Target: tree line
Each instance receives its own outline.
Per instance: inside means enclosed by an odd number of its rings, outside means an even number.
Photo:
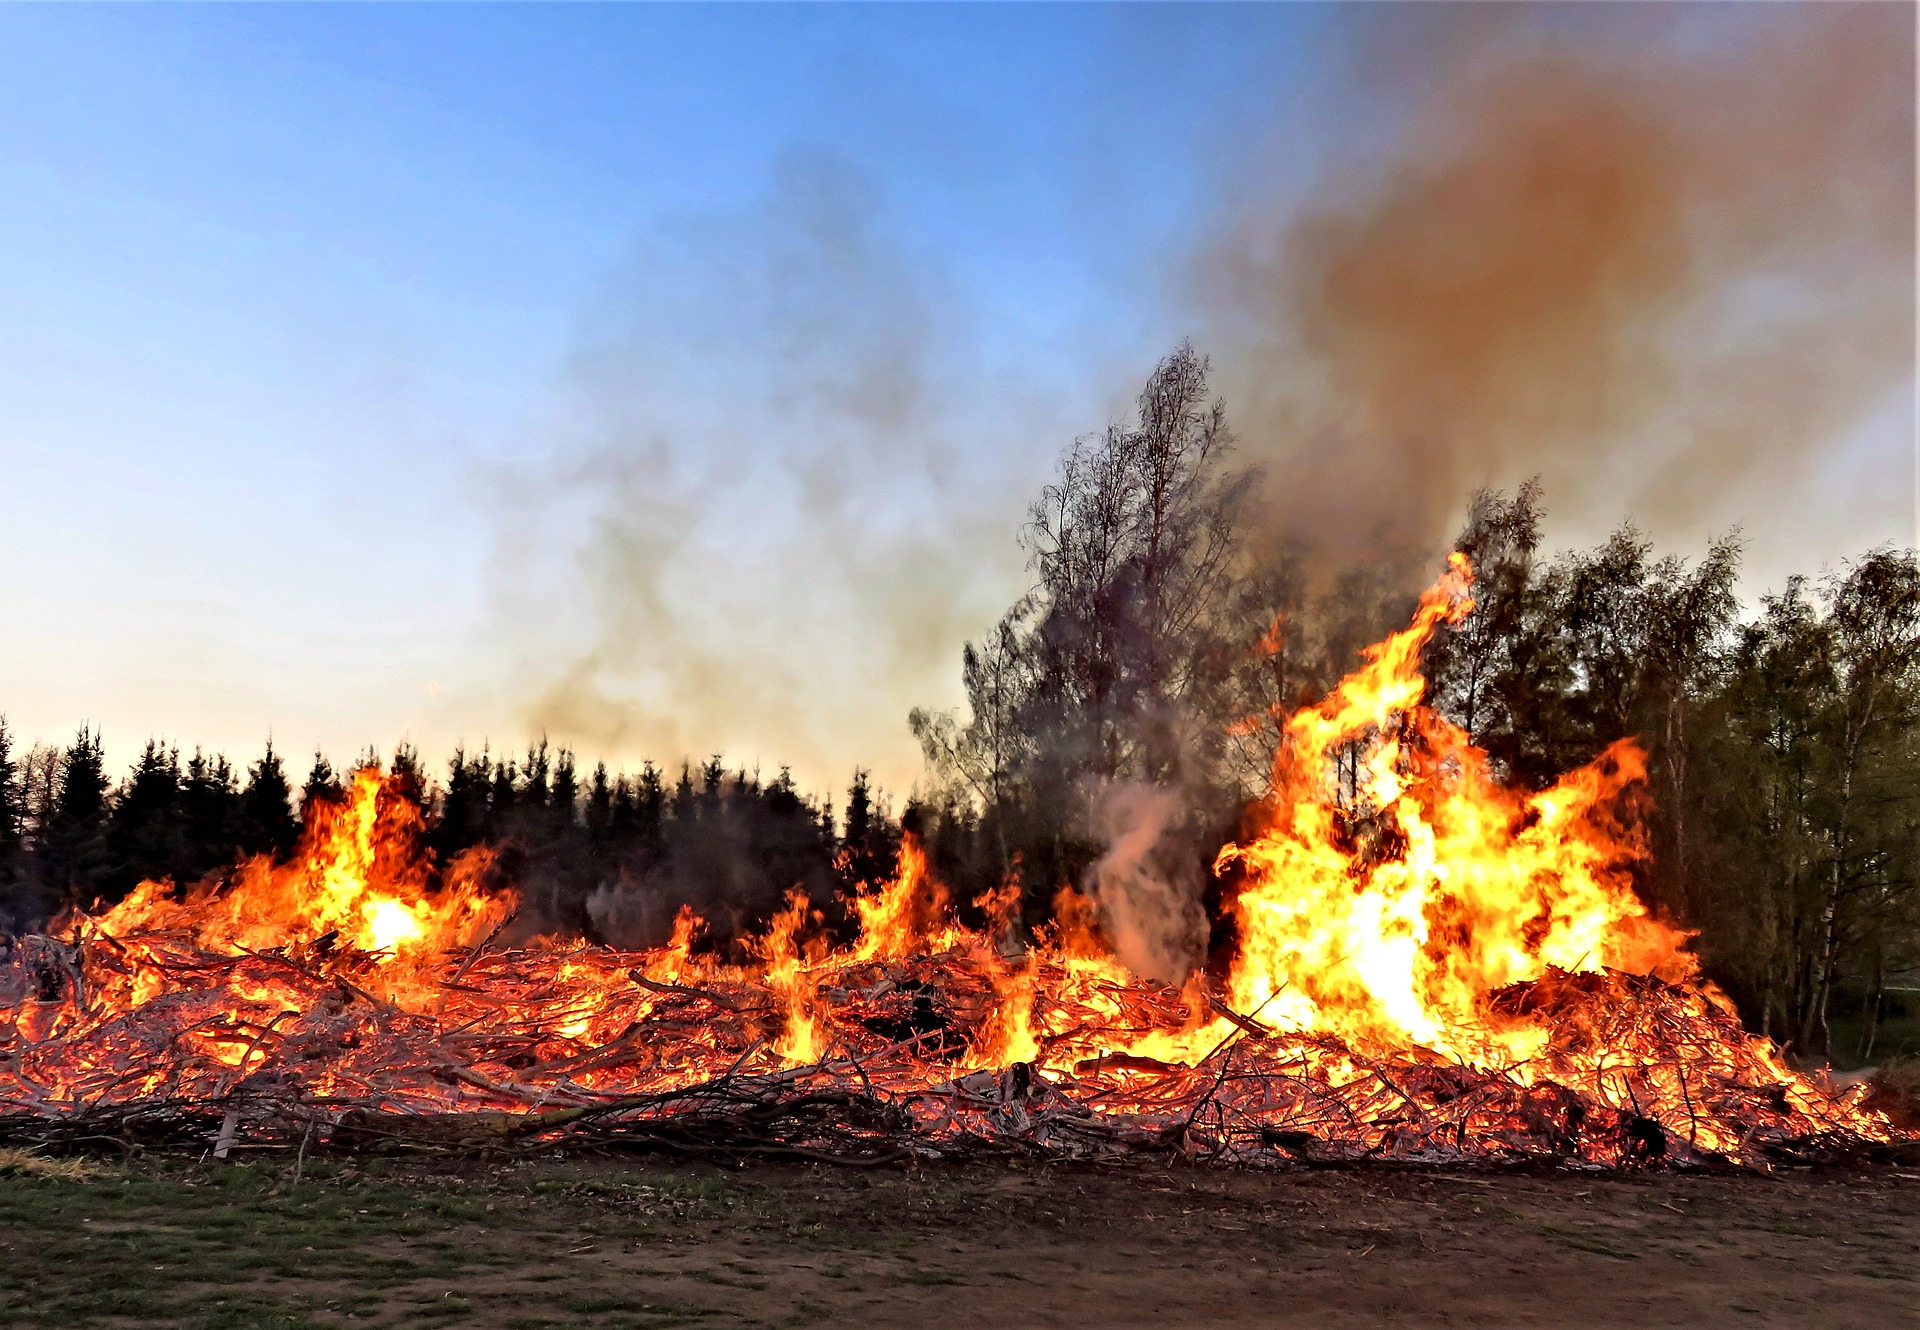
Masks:
[[[242,772],[225,757],[148,741],[129,773],[114,783],[106,771],[100,734],[85,727],[64,747],[38,744],[23,752],[0,717],[0,930],[42,927],[63,908],[110,906],[146,879],[195,884],[257,854],[287,857],[298,841],[302,815],[320,801],[340,801],[353,770],[379,768],[418,801],[426,816],[426,847],[441,866],[474,845],[495,847],[499,880],[514,883],[522,899],[520,932],[560,932],[640,947],[665,940],[680,904],[699,907],[721,944],[759,927],[793,887],[823,902],[892,874],[900,828],[864,770],[856,770],[838,817],[828,802],[801,794],[786,769],[769,780],[711,758],[703,764],[681,763],[676,776],[648,761],[635,773],[578,770],[573,753],[543,741],[516,757],[456,750],[439,780],[426,770],[416,749],[404,744],[386,761],[369,749],[343,772],[319,754],[297,788],[272,744]]]
[[[439,779],[404,745],[384,766],[417,792],[440,863],[476,844],[494,845],[531,926],[636,946],[663,939],[680,903],[701,909],[722,942],[759,928],[793,887],[822,903],[889,874],[902,830],[914,831],[961,903],[1017,882],[1030,926],[1047,920],[1061,887],[1086,888],[1121,819],[1158,809],[1148,873],[1164,885],[1201,963],[1231,946],[1230,888],[1208,869],[1264,787],[1282,716],[1321,697],[1373,642],[1402,625],[1436,560],[1330,556],[1262,526],[1259,474],[1238,462],[1224,404],[1210,393],[1206,359],[1184,343],[1149,375],[1132,417],[1072,444],[1020,529],[1032,583],[987,635],[962,650],[965,707],[909,716],[928,765],[897,819],[859,771],[840,810],[801,793],[785,770],[772,779],[708,762],[582,773],[570,752],[541,743],[519,756],[456,751]],[[1697,932],[1700,959],[1756,1028],[1808,1052],[1871,1056],[1920,980],[1920,566],[1911,550],[1875,548],[1821,578],[1796,578],[1750,607],[1737,594],[1742,545],[1730,534],[1693,562],[1659,553],[1628,523],[1593,550],[1543,550],[1544,494],[1532,484],[1473,496],[1455,543],[1476,569],[1475,610],[1428,646],[1429,701],[1466,730],[1510,783],[1539,789],[1629,735],[1649,751],[1651,857],[1638,888],[1657,912]],[[342,776],[319,756],[297,789],[272,745],[242,771],[223,758],[150,742],[125,778],[109,780],[97,732],[22,751],[0,722],[0,925],[35,926],[65,905],[116,899],[145,877],[194,883],[250,854],[286,854],[310,801],[339,797]]]

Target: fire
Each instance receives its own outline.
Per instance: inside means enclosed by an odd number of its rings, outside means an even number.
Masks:
[[[0,1120],[62,1121],[157,1104],[218,1107],[265,1135],[351,1134],[369,1113],[411,1118],[504,1112],[536,1135],[588,1120],[640,1133],[726,1131],[791,1150],[866,1150],[889,1133],[930,1154],[988,1140],[1089,1158],[1156,1149],[1254,1163],[1288,1157],[1542,1157],[1618,1164],[1660,1156],[1762,1164],[1815,1143],[1888,1140],[1885,1119],[1792,1073],[1698,974],[1683,932],[1650,916],[1632,888],[1647,853],[1633,813],[1645,781],[1641,751],[1625,742],[1538,793],[1506,788],[1459,729],[1425,706],[1420,656],[1432,633],[1470,608],[1471,570],[1458,558],[1413,615],[1322,702],[1286,718],[1255,833],[1222,851],[1215,867],[1232,888],[1237,949],[1222,973],[1195,972],[1181,988],[1136,978],[1102,945],[1098,902],[1064,888],[1050,927],[1022,946],[1013,885],[972,902],[985,927],[965,927],[917,840],[904,838],[894,876],[848,901],[855,937],[834,947],[826,914],[795,890],[738,966],[698,950],[702,921],[682,909],[668,945],[645,953],[510,935],[512,893],[488,888],[485,852],[437,869],[424,849],[422,813],[397,780],[362,770],[341,802],[317,806],[290,861],[245,863],[224,886],[147,883],[110,910],[65,919],[52,937],[0,938]]]
[[[1290,718],[1273,769],[1270,828],[1250,843],[1226,848],[1220,864],[1243,870],[1247,884],[1237,902],[1241,947],[1228,982],[1233,1005],[1279,1030],[1332,1033],[1359,1047],[1434,1051],[1476,1066],[1520,1064],[1541,1051],[1548,1032],[1530,1021],[1495,1018],[1488,1001],[1500,990],[1559,971],[1596,973],[1608,968],[1681,980],[1695,972],[1684,934],[1651,919],[1632,891],[1631,868],[1645,854],[1635,827],[1620,817],[1621,802],[1646,774],[1640,750],[1624,741],[1540,794],[1524,795],[1498,785],[1462,730],[1418,703],[1425,690],[1418,657],[1435,628],[1470,611],[1471,573],[1457,554],[1444,578],[1423,597],[1410,627],[1368,650],[1366,662],[1319,704]]]
[[[919,950],[945,950],[958,937],[951,927],[949,902],[944,887],[929,876],[924,850],[916,838],[909,833],[902,838],[895,878],[880,888],[858,895],[852,903],[861,927],[851,960],[898,960]]]
[[[775,916],[759,951],[766,964],[764,982],[771,993],[779,998],[785,1014],[785,1027],[774,1047],[777,1054],[790,1063],[805,1064],[823,1057],[822,1033],[815,1003],[816,980],[807,967],[797,935],[808,920],[809,904],[804,892],[789,893],[787,908]]]
[[[79,925],[117,937],[180,931],[190,933],[198,944],[219,951],[252,951],[322,943],[372,954],[380,966],[402,971],[414,963],[435,960],[447,948],[470,944],[513,911],[513,897],[485,890],[481,882],[490,861],[486,851],[470,852],[451,866],[438,893],[429,895],[425,860],[419,849],[424,830],[421,811],[393,779],[369,769],[356,773],[342,803],[317,805],[293,860],[280,866],[263,857],[248,861],[226,889],[201,888],[177,896],[172,883],[146,882],[102,915]]]

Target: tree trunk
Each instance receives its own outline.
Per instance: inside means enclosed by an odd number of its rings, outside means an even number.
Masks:
[[[1698,917],[1688,863],[1686,828],[1686,756],[1683,746],[1682,701],[1678,690],[1668,700],[1666,731],[1666,764],[1670,790],[1673,837],[1673,870],[1678,902],[1688,919]]]
[[[1863,1031],[1859,1049],[1859,1056],[1863,1062],[1870,1061],[1877,1035],[1884,994],[1884,954],[1876,948],[1872,988],[1867,1004]]]

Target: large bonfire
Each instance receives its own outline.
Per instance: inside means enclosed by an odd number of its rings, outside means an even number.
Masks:
[[[852,901],[860,932],[848,946],[828,946],[811,902],[796,892],[739,965],[700,952],[701,920],[683,911],[669,946],[639,953],[548,939],[507,947],[513,894],[488,885],[484,852],[430,872],[417,806],[377,770],[359,772],[343,804],[320,809],[292,861],[247,863],[229,881],[188,891],[150,882],[104,914],[70,914],[49,935],[0,940],[0,1140],[201,1139],[227,1151],[391,1144],[460,1146],[586,1141],[725,1154],[780,1153],[861,1161],[997,1149],[1090,1159],[1154,1152],[1241,1163],[1342,1160],[1768,1163],[1859,1152],[1894,1134],[1854,1093],[1833,1094],[1790,1070],[1698,973],[1684,934],[1650,916],[1630,885],[1645,850],[1631,813],[1643,755],[1624,742],[1543,792],[1504,789],[1462,731],[1422,704],[1421,650],[1437,626],[1467,611],[1470,574],[1458,558],[1413,618],[1321,703],[1286,719],[1257,835],[1224,850],[1217,868],[1234,884],[1237,948],[1224,975],[1197,972],[1180,988],[1134,977],[1083,928],[1057,928],[1022,946],[1011,927],[1013,892],[980,902],[990,923],[963,927],[910,840],[893,879]]]

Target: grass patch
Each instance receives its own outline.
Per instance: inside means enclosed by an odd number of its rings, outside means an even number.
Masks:
[[[476,1317],[478,1302],[463,1283],[527,1261],[530,1254],[597,1240],[606,1220],[618,1229],[635,1206],[672,1209],[680,1218],[715,1207],[727,1185],[706,1179],[541,1178],[500,1169],[481,1177],[397,1175],[375,1167],[313,1167],[297,1178],[285,1167],[156,1159],[116,1168],[7,1150],[0,1162],[0,1324],[34,1330],[143,1322],[208,1329],[338,1326],[347,1316],[387,1324],[449,1324]],[[698,1312],[653,1304],[627,1290],[577,1289],[561,1304],[543,1286],[550,1280],[597,1283],[596,1268],[541,1265],[514,1292],[489,1289],[489,1325],[508,1315],[552,1325],[554,1312],[689,1316]]]

